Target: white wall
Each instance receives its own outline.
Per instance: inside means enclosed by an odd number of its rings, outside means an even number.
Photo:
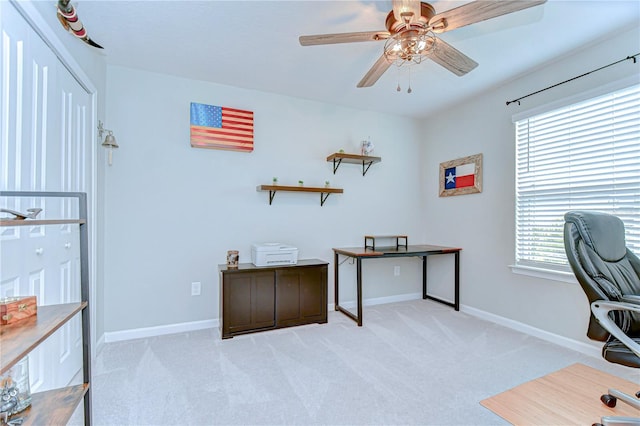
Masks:
[[[625,62],[523,100],[520,106],[513,104],[506,107],[505,102],[560,82],[640,52],[640,30],[636,28],[597,45],[593,45],[560,61],[543,66],[524,76],[455,107],[424,120],[422,155],[424,159],[422,198],[423,222],[428,224],[425,228],[425,240],[448,245],[459,245],[464,249],[461,255],[461,304],[510,319],[556,334],[578,340],[589,341],[585,336],[589,310],[587,299],[578,285],[513,274],[507,266],[514,263],[515,201],[515,159],[513,114],[587,91],[593,88],[628,77],[640,80],[640,63]],[[483,192],[479,194],[438,198],[438,177],[439,163],[482,152],[484,159]],[[445,267],[432,261],[433,274],[437,276]]]
[[[420,196],[420,169],[418,123],[410,119],[348,109],[321,103],[117,67],[107,67],[108,96],[106,121],[117,137],[120,148],[114,152],[113,165],[106,170],[104,214],[106,218],[105,256],[105,331],[111,332],[218,318],[218,264],[224,263],[228,249],[239,249],[241,262],[250,262],[251,243],[277,241],[298,246],[300,258],[318,258],[331,262],[329,273],[329,301],[333,301],[333,247],[362,245],[365,234],[406,233],[417,242],[425,227]],[[255,150],[251,153],[190,148],[189,139],[189,107],[191,101],[255,111]],[[417,293],[421,290],[420,262],[410,258],[391,262],[374,262],[365,266],[365,298]],[[369,137],[375,145],[375,155],[383,157],[363,178],[360,166],[343,164],[335,176],[325,157],[341,149],[356,154],[360,140]],[[275,175],[283,185],[295,185],[300,178],[309,186],[323,186],[325,179],[344,190],[344,194],[332,194],[321,208],[318,194],[277,192],[272,206],[268,204],[268,193],[256,191],[256,185],[269,184]],[[353,282],[353,266],[345,262],[341,282]],[[190,296],[191,281],[202,281],[202,296]],[[401,277],[393,277],[393,265],[401,265]]]

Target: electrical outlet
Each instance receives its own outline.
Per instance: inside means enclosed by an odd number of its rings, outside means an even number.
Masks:
[[[197,296],[201,294],[201,282],[192,282],[191,285],[191,295],[193,296]]]
[[[394,276],[400,276],[400,266],[394,266]]]

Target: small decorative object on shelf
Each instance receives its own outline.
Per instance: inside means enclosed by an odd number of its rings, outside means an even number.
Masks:
[[[302,186],[304,185],[304,181],[303,180],[299,180],[298,183],[301,187]]]
[[[344,149],[340,149],[339,152],[340,153],[344,153],[345,152]]]
[[[10,219],[16,220],[35,219],[42,210],[41,208],[31,208],[27,209],[28,213],[24,213],[5,208],[0,208],[0,213],[6,213],[16,216]]]
[[[367,156],[371,155],[373,153],[374,149],[374,145],[369,139],[361,141],[361,154]]]
[[[328,181],[325,181],[325,187],[329,187],[330,185],[330,181],[326,180]]]
[[[239,251],[237,250],[230,250],[228,251],[227,252],[227,267],[230,268],[236,268],[238,267],[239,255]]]
[[[277,177],[273,177],[272,181],[275,186],[278,182],[278,178]]]
[[[37,305],[36,296],[27,296],[25,297],[14,297],[0,298],[0,325],[4,325],[11,324],[37,314]]]
[[[11,416],[24,410],[30,406],[32,399],[30,389],[29,380],[28,357],[24,357],[12,367],[0,376],[0,419],[3,419],[8,425],[7,417]]]

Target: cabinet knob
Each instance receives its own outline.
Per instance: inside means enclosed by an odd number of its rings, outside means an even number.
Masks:
[[[36,248],[35,253],[38,255],[42,255],[44,251],[44,249],[42,248]]]

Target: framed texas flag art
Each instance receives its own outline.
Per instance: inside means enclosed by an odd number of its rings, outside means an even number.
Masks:
[[[439,195],[442,197],[446,196],[476,193],[482,192],[482,153],[442,163],[440,163],[440,174],[439,181],[440,191]]]

